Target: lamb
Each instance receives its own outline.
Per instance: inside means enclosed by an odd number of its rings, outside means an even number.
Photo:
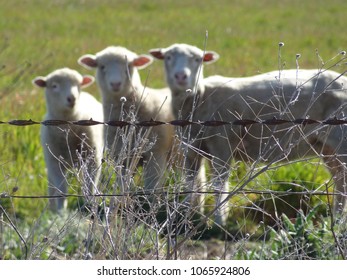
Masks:
[[[347,83],[347,78],[331,70],[290,70],[276,71],[245,78],[231,78],[220,76],[213,76],[203,79],[202,63],[212,63],[218,59],[218,54],[212,51],[203,51],[196,47],[184,44],[175,44],[170,47],[150,50],[150,54],[158,59],[164,60],[166,77],[167,82],[172,92],[172,104],[175,117],[197,121],[216,120],[229,122],[235,125],[229,126],[204,127],[191,126],[190,136],[184,135],[184,141],[194,140],[191,144],[193,148],[188,151],[186,165],[186,169],[195,175],[199,166],[196,162],[201,161],[201,151],[210,156],[212,168],[212,182],[215,189],[220,191],[216,205],[226,203],[229,197],[222,192],[228,190],[228,181],[232,158],[250,163],[262,161],[271,164],[280,160],[288,160],[315,155],[323,158],[334,179],[335,185],[335,192],[339,193],[334,202],[335,212],[343,210],[345,205],[346,183],[347,144],[346,139],[347,133],[346,126],[342,125],[328,126],[320,123],[305,125],[282,124],[275,126],[269,126],[256,124],[245,126],[235,124],[238,120],[243,119],[255,120],[260,122],[265,119],[284,119],[291,120],[308,118],[323,121],[331,119],[344,117],[347,113],[347,96],[344,87]],[[225,223],[228,206],[216,207],[215,218],[216,223],[221,224]]]
[[[152,120],[171,121],[173,118],[171,107],[171,94],[169,88],[159,89],[153,89],[142,85],[139,74],[138,69],[143,69],[152,63],[153,58],[147,55],[139,55],[123,47],[117,46],[110,46],[94,55],[88,53],[79,58],[78,63],[88,69],[96,69],[96,79],[102,98],[105,121],[116,121],[126,119],[131,120],[131,113],[134,107],[137,113],[136,117],[138,121],[148,121]],[[152,143],[156,144],[142,154],[142,161],[144,168],[144,185],[145,191],[151,193],[157,190],[161,185],[167,163],[168,155],[172,147],[174,132],[173,127],[168,125],[163,125],[152,127],[147,139]],[[109,126],[105,133],[105,145],[108,150],[112,152],[112,145],[116,144],[112,157],[116,158],[125,143],[116,140],[117,132],[117,128]]]
[[[103,125],[87,126],[70,125],[65,124],[57,126],[42,125],[41,130],[41,143],[43,147],[45,162],[47,168],[49,187],[49,195],[54,196],[67,194],[68,186],[67,175],[69,168],[81,161],[81,156],[85,161],[87,182],[83,190],[87,194],[91,194],[97,186],[100,175],[100,171],[103,148]],[[103,122],[103,116],[102,105],[93,96],[86,92],[81,91],[81,89],[90,85],[94,82],[94,77],[87,75],[83,76],[76,71],[68,68],[62,68],[54,71],[45,77],[39,76],[32,81],[34,85],[45,89],[46,106],[47,112],[43,120],[62,120],[71,121],[92,119],[96,121]],[[66,201],[64,197],[49,200],[51,211],[59,211],[66,206]]]

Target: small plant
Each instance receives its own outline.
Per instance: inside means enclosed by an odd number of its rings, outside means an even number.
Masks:
[[[347,253],[342,251],[345,248],[346,238],[343,230],[336,225],[332,228],[330,219],[318,217],[317,213],[320,206],[317,206],[311,209],[306,216],[300,209],[295,219],[290,219],[287,215],[283,214],[278,222],[277,228],[268,226],[262,241],[244,243],[244,241],[240,241],[237,245],[238,249],[236,251],[235,258],[253,260],[257,259],[288,260],[305,260],[344,259]],[[341,232],[338,234],[335,232]]]
[[[316,215],[319,208],[319,205],[309,211],[307,215],[304,215],[303,211],[299,210],[296,219],[290,219],[284,214],[282,214],[280,223],[276,231],[273,227],[269,228],[270,237],[267,243],[268,249],[268,254],[265,258],[274,259],[335,259],[338,255],[338,251],[331,228],[327,219],[319,219]]]

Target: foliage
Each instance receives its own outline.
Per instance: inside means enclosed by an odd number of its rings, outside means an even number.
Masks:
[[[346,238],[342,233],[341,238],[335,240],[333,231],[339,232],[337,224],[331,229],[331,220],[325,219],[317,215],[318,206],[309,211],[306,216],[300,209],[295,219],[289,219],[287,215],[283,214],[282,215],[277,228],[269,227],[267,229],[268,240],[260,246],[253,246],[256,248],[249,248],[245,250],[240,250],[237,257],[243,259],[294,259],[298,260],[327,259],[337,259],[341,258],[338,247],[346,242]]]
[[[219,52],[221,60],[205,68],[205,75],[220,74],[231,77],[250,75],[275,69],[296,67],[296,53],[302,54],[299,63],[301,68],[321,68],[322,63],[346,48],[347,37],[340,35],[345,33],[345,12],[347,5],[345,0],[324,1],[274,0],[235,0],[207,1],[187,0],[183,1],[95,0],[60,0],[48,2],[42,0],[24,1],[18,0],[8,1],[0,0],[0,122],[15,119],[42,120],[45,110],[44,96],[30,84],[36,75],[44,75],[56,68],[67,66],[86,73],[77,63],[77,58],[86,53],[94,53],[109,45],[124,45],[139,53],[146,53],[151,48],[167,46],[176,42],[185,42],[203,48],[208,30],[207,48]],[[298,244],[305,250],[295,258],[337,258],[336,250],[319,247],[329,243],[333,244],[329,223],[314,224],[318,216],[326,216],[326,198],[321,196],[298,196],[244,193],[236,195],[231,199],[232,209],[229,216],[228,231],[245,243],[251,238],[266,247],[269,243],[261,241],[261,236],[269,232],[273,247],[265,253],[248,253],[239,258],[289,258]],[[55,216],[47,210],[47,199],[11,199],[0,197],[0,204],[10,216],[14,224],[26,239],[29,251],[28,258],[52,259],[57,258],[87,258],[85,242],[91,226],[90,216],[81,218],[72,213],[80,202],[72,198],[70,202],[70,215]],[[15,195],[46,195],[47,183],[44,160],[39,138],[39,126],[16,127],[0,123],[0,194],[11,194],[16,190]],[[260,174],[246,186],[245,190],[272,191],[301,191],[314,189],[324,191],[326,186],[331,187],[331,177],[318,160],[311,162],[300,162],[283,166],[273,166],[270,171]],[[154,244],[160,249],[150,257],[165,257],[157,241],[159,228],[130,223],[125,226],[118,219],[113,237],[122,246],[123,258],[140,258],[148,255],[149,247]],[[8,259],[21,259],[25,258],[23,243],[3,216],[0,223],[5,225],[1,232],[0,257]],[[151,87],[160,87],[165,85],[161,63],[153,63],[149,69],[140,73]],[[116,257],[112,252],[101,253],[106,246],[103,238],[105,221],[99,221],[99,231],[94,230],[93,257],[106,258]],[[230,182],[231,188],[237,188],[252,172],[249,166],[236,163]],[[277,51],[279,41],[286,42],[279,59]],[[211,197],[205,203],[205,214],[212,209]],[[99,98],[95,84],[89,91]],[[174,180],[168,180],[168,185],[176,187]],[[278,224],[280,219],[282,227],[267,229]],[[337,64],[334,70],[339,71],[341,67]],[[131,242],[126,244],[128,235]],[[295,223],[290,219],[297,217]]]

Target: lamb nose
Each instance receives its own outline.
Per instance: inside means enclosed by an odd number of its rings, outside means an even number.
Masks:
[[[67,97],[67,100],[69,104],[74,105],[75,101],[75,97],[71,96]]]
[[[112,82],[110,83],[112,88],[112,89],[116,90],[120,90],[119,89],[121,85],[121,82]]]
[[[176,73],[175,76],[176,80],[180,81],[184,81],[188,78],[187,77],[186,73],[180,72],[181,73]]]

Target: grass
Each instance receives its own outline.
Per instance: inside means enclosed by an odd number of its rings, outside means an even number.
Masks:
[[[16,0],[10,1],[0,0],[0,120],[27,119],[42,120],[45,110],[43,94],[31,85],[31,80],[37,75],[45,75],[55,69],[66,66],[76,69],[83,73],[91,74],[77,65],[77,58],[86,53],[94,53],[109,45],[123,45],[139,53],[147,53],[150,48],[164,47],[176,42],[184,42],[204,48],[205,32],[208,31],[207,49],[215,50],[222,58],[216,63],[205,67],[205,75],[220,74],[227,76],[243,76],[278,69],[278,42],[282,41],[286,43],[281,52],[281,68],[296,68],[295,55],[301,53],[300,68],[321,68],[321,62],[316,53],[325,61],[347,48],[347,39],[345,35],[345,13],[347,2],[343,0],[324,1],[272,0],[199,1],[195,0],[177,1],[139,1],[135,0],[111,1],[106,0],[76,1],[60,0],[48,2],[43,0],[25,1]],[[17,195],[44,195],[47,191],[47,182],[42,151],[39,140],[39,126],[19,127],[0,124],[0,193],[11,193],[14,187],[18,187]],[[59,250],[73,258],[84,256],[78,249],[57,249],[59,242],[52,245],[40,241],[48,232],[43,230],[50,227],[49,221],[56,219],[44,214],[47,204],[47,200],[13,199],[1,199],[0,203],[9,212],[28,238],[32,236],[32,244],[41,244],[42,252],[36,258],[60,258]],[[293,183],[308,185],[313,188],[322,186],[331,179],[325,169],[315,163],[302,162],[294,166],[287,166],[263,175],[253,182],[253,186],[268,189],[270,184],[276,189],[288,189]],[[254,200],[264,201],[259,206],[271,205],[272,198],[248,196],[234,197],[232,227],[244,237],[247,232],[257,232],[259,220],[252,211],[245,211],[245,207]],[[155,63],[141,73],[144,80],[148,76],[149,86],[162,88],[165,84],[161,63]],[[22,248],[15,232],[8,230],[6,240],[14,240],[18,250],[9,248],[2,255],[6,258],[23,258]],[[100,99],[95,85],[88,90]],[[234,174],[231,183],[246,174]],[[61,237],[62,243],[70,245],[69,239]],[[146,238],[154,238],[151,232]],[[86,238],[76,234],[74,238]],[[282,182],[291,182],[285,187]],[[323,206],[320,213],[327,211]],[[318,202],[326,203],[324,199]]]

